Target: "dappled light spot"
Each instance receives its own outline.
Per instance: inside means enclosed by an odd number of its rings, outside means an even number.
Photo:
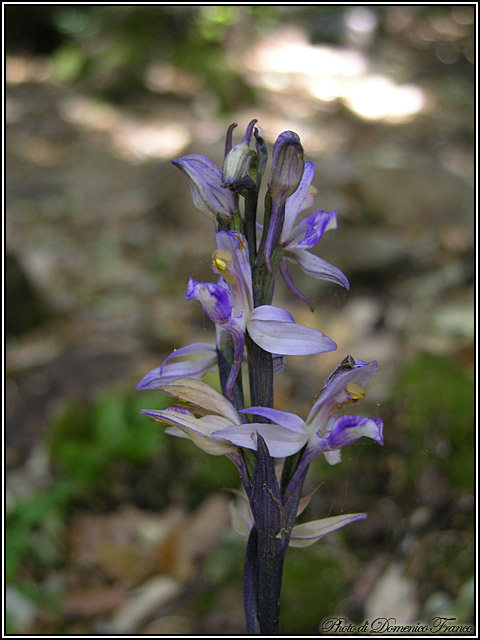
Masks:
[[[344,21],[347,33],[347,38],[352,45],[362,47],[367,46],[374,36],[378,20],[376,13],[367,7],[357,7],[348,8],[345,14]]]
[[[42,82],[51,79],[52,71],[52,66],[50,60],[46,58],[36,58],[17,56],[7,56],[5,63],[5,77],[7,84],[19,84],[29,82]]]
[[[190,97],[195,96],[201,88],[201,84],[198,78],[194,75],[184,70],[179,69],[164,61],[155,61],[147,67],[145,74],[145,81],[147,88],[156,93],[171,92],[177,95],[189,96]]]
[[[74,97],[65,97],[59,104],[59,111],[64,120],[71,122],[84,128],[95,130],[107,130],[111,128],[119,122],[121,118],[121,112],[113,106],[104,102],[100,102],[90,98],[76,96]]]
[[[371,63],[365,54],[357,49],[326,45],[313,45],[308,42],[304,32],[295,28],[276,32],[268,37],[244,56],[243,62],[252,81],[268,91],[309,99],[313,98],[325,104],[340,100],[359,117],[364,119],[400,123],[407,121],[426,108],[427,100],[422,88],[414,84],[397,85],[389,76],[371,73]],[[376,25],[366,15],[351,13],[348,29],[362,30],[366,37]]]
[[[187,146],[190,141],[190,135],[187,128],[179,123],[144,123],[131,119],[127,119],[117,128],[112,131],[112,141],[114,149],[122,158],[140,162],[153,158],[168,159],[182,152]]]
[[[367,62],[363,54],[354,50],[344,49],[327,45],[312,45],[308,42],[304,32],[295,27],[275,32],[264,39],[259,45],[248,51],[244,57],[244,65],[253,72],[264,73],[297,74],[311,78],[320,77],[355,76],[366,71],[367,67]]]
[[[344,97],[349,108],[362,118],[370,120],[383,120],[393,123],[400,123],[411,118],[420,112],[426,104],[425,94],[421,88],[414,84],[396,85],[389,77],[377,75],[366,76],[351,84]]]
[[[74,123],[82,128],[107,131],[114,154],[128,161],[141,162],[154,158],[168,159],[182,152],[190,142],[190,133],[185,125],[176,122],[171,123],[160,121],[142,121],[138,119],[125,116],[114,106],[87,98],[81,97],[68,97],[61,102],[59,107],[62,117],[66,120]]]

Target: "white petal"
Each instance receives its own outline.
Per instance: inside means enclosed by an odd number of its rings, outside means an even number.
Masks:
[[[350,514],[335,516],[309,522],[294,526],[291,535],[289,546],[298,548],[310,546],[325,535],[345,526],[350,523],[367,517],[366,513],[360,513],[356,514]]]
[[[227,418],[232,424],[240,424],[241,421],[238,414],[231,403],[222,395],[209,385],[199,380],[187,378],[182,378],[167,383],[157,388],[166,394],[201,407],[213,413],[219,414]]]
[[[182,430],[175,426],[170,426],[165,429],[166,434],[185,439],[189,439],[187,435]]]
[[[341,270],[323,259],[302,248],[292,248],[286,256],[298,265],[306,274],[314,277],[320,279],[333,282],[348,289],[350,288],[348,280]]]
[[[247,323],[247,329],[252,340],[266,351],[270,353],[285,355],[308,355],[335,350],[336,344],[321,332],[290,321],[269,320],[270,312],[264,314],[261,307],[257,307],[251,315]]]
[[[224,438],[241,447],[257,450],[257,432],[263,437],[267,445],[269,452],[272,457],[284,457],[292,455],[301,449],[307,441],[307,436],[276,424],[250,423],[230,427],[214,433],[216,436]]]
[[[331,451],[323,452],[324,456],[328,463],[332,466],[341,462],[341,451],[339,450],[334,450],[336,451]]]
[[[213,432],[229,424],[229,421],[218,416],[208,416],[198,419],[191,415],[170,408],[170,409],[156,411],[147,414],[161,422],[174,425],[180,429],[202,450],[212,455],[222,455],[234,452],[238,449],[222,437],[216,437],[212,436]]]
[[[254,320],[273,321],[292,323],[294,323],[294,319],[292,315],[287,311],[279,307],[271,305],[260,305],[254,309],[250,315],[250,319]]]
[[[253,524],[253,518],[247,499],[243,500],[231,501],[228,505],[228,510],[230,517],[231,525],[235,532],[243,538],[248,539],[249,534]]]

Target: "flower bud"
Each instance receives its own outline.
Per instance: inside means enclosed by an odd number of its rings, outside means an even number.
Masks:
[[[242,141],[230,150],[225,157],[222,170],[222,176],[221,183],[223,187],[235,190],[241,190],[251,185],[252,181],[249,175],[250,164],[255,153],[250,147],[250,143],[254,126],[257,120],[252,120],[247,127],[246,133]]]
[[[211,219],[216,221],[217,217],[230,218],[236,210],[236,204],[234,194],[221,186],[221,182],[222,178],[220,169],[208,158],[199,154],[191,154],[172,160],[172,163],[182,171],[186,178],[192,193],[193,200],[196,207]]]
[[[272,156],[272,166],[270,178],[268,184],[269,192],[273,200],[284,199],[294,193],[299,185],[303,175],[304,167],[304,152],[298,136],[295,132],[287,131],[280,134],[275,143]]]

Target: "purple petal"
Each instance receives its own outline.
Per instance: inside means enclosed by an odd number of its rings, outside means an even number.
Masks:
[[[301,449],[307,441],[307,437],[305,433],[300,433],[276,424],[248,423],[247,424],[237,425],[213,432],[213,436],[225,439],[240,447],[257,450],[257,433],[263,437],[266,443],[271,456],[274,457],[284,457],[292,455]]]
[[[271,276],[273,277],[273,268],[271,262],[271,256],[273,248],[273,243],[275,238],[278,225],[280,221],[284,205],[284,198],[283,201],[280,197],[275,200],[273,200],[271,214],[266,239],[264,253],[265,264]]]
[[[215,346],[208,343],[193,343],[174,351],[163,361],[162,365],[153,369],[147,373],[137,385],[137,390],[144,389],[153,389],[162,384],[175,378],[186,377],[199,377],[215,367],[216,359],[216,350]],[[175,363],[169,363],[170,360],[182,357],[188,356],[195,355],[201,356],[183,362]]]
[[[288,268],[287,259],[282,259],[280,264],[279,271],[283,279],[285,284],[291,293],[297,297],[309,307],[312,312],[314,311],[314,307],[308,297],[303,294],[296,286],[289,272]]]
[[[232,297],[229,289],[219,284],[209,283],[201,283],[197,282],[192,278],[190,278],[187,289],[186,300],[195,299],[199,301],[206,315],[216,324],[224,324],[230,319],[232,312]]]
[[[213,220],[216,220],[217,215],[230,218],[236,209],[236,204],[234,195],[227,189],[221,187],[221,171],[211,160],[204,156],[199,154],[190,154],[177,159],[171,160],[173,164],[180,169],[185,176],[191,190],[195,206]]]
[[[249,145],[251,141],[252,136],[254,127],[255,125],[258,121],[257,119],[252,119],[247,126],[246,132],[242,142],[244,142]]]
[[[314,247],[318,242],[326,231],[337,228],[336,212],[317,211],[301,221],[298,225],[293,228],[287,238],[282,244],[287,249],[304,248],[308,249]]]
[[[170,360],[178,357],[182,357],[192,355],[208,354],[212,355],[216,355],[216,350],[215,346],[209,343],[203,342],[197,342],[174,350],[164,361],[162,365],[163,366]]]
[[[287,313],[275,307],[267,306],[262,306],[255,308],[247,322],[247,328],[252,340],[266,351],[272,353],[286,355],[308,355],[335,350],[336,344],[321,332],[295,323],[290,318],[288,321],[275,319]]]
[[[232,260],[227,266],[229,275],[233,277],[234,282],[229,284],[230,290],[232,294],[234,306],[239,310],[245,310],[253,307],[252,279],[251,274],[251,267],[249,261],[249,254],[247,242],[244,236],[240,232],[222,231],[216,234],[216,243],[217,249],[228,251],[231,255]]]
[[[260,319],[268,321],[274,321],[290,323],[294,323],[294,319],[292,315],[287,311],[281,308],[270,305],[262,305],[255,308],[249,317],[256,319]]]
[[[328,443],[329,449],[340,449],[351,444],[363,436],[371,438],[383,446],[383,420],[380,418],[368,418],[350,415],[344,415],[337,419],[328,437]]]
[[[159,367],[154,368],[143,377],[136,387],[137,390],[148,389],[155,389],[164,384],[175,379],[187,377],[190,378],[199,378],[216,367],[216,353],[211,356],[202,356],[184,362],[163,364]]]
[[[281,426],[291,430],[295,432],[305,434],[305,422],[300,418],[294,414],[271,408],[253,406],[240,410],[240,413],[245,413],[262,416]]]
[[[346,390],[346,386],[353,381],[365,387],[377,371],[378,368],[376,360],[369,363],[359,360],[354,359],[350,357],[351,364],[347,357],[332,373],[329,377],[325,386],[319,394],[314,404],[306,421],[309,424],[315,421],[323,422],[323,416],[331,411],[335,405],[340,405],[352,401]]]
[[[270,178],[268,182],[268,192],[272,199],[272,208],[266,237],[264,258],[268,271],[273,277],[273,271],[271,263],[271,255],[278,226],[283,215],[287,198],[296,192],[303,176],[305,163],[302,145],[297,134],[290,131],[284,131],[276,140],[272,154],[272,165]]]
[[[303,149],[298,135],[291,131],[285,131],[279,135],[274,145],[272,153],[272,165],[270,177],[268,183],[269,191],[274,201],[278,200],[282,202],[282,209],[285,202],[285,199],[294,194],[301,182],[304,172],[305,163]]]
[[[236,379],[240,371],[243,358],[244,348],[246,335],[244,318],[242,313],[242,317],[238,318],[231,318],[226,328],[232,336],[234,351],[234,359],[225,388],[227,396],[233,401],[232,391]]]
[[[286,360],[284,356],[282,355],[275,355],[274,353],[273,358],[273,371],[274,375],[276,375],[280,373],[285,369],[286,365]]]
[[[341,270],[319,257],[304,249],[298,248],[288,250],[286,257],[291,261],[295,263],[307,274],[316,278],[333,282],[342,286],[349,290],[350,286],[348,280]]]
[[[305,164],[302,179],[297,189],[292,195],[287,198],[285,208],[285,218],[281,236],[282,241],[286,238],[294,225],[297,217],[301,211],[311,183],[315,170],[313,163],[307,161]]]
[[[278,354],[273,354],[273,370],[274,376],[284,371],[286,364],[286,360],[285,356]],[[215,325],[217,337],[217,345],[221,351],[224,338],[224,335],[229,334],[225,326]]]

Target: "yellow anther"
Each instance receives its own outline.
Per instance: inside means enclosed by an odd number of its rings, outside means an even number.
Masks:
[[[221,275],[225,279],[227,283],[233,285],[236,281],[235,277],[229,273],[228,268],[229,264],[232,260],[232,255],[228,250],[224,249],[218,249],[213,252],[212,259],[212,265],[214,270]]]
[[[224,249],[218,249],[213,252],[212,261],[214,265],[218,270],[222,271],[227,269],[227,265],[232,259],[232,255],[228,250]]]
[[[352,400],[355,401],[362,399],[366,395],[366,391],[364,387],[358,382],[353,381],[346,384],[345,390]]]

